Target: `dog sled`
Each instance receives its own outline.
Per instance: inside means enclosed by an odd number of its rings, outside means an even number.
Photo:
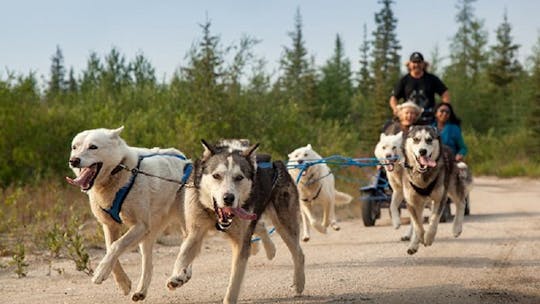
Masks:
[[[359,188],[360,194],[360,199],[362,206],[362,218],[363,222],[366,227],[374,226],[377,219],[380,219],[381,215],[381,209],[385,208],[389,208],[392,196],[392,189],[388,181],[385,170],[381,167],[377,169],[377,170],[370,183]],[[441,216],[440,222],[449,222],[452,220],[452,216],[450,208],[450,200],[449,198]],[[470,203],[469,196],[466,196],[465,215],[470,215]],[[402,201],[399,207],[399,210],[406,208],[406,202]]]

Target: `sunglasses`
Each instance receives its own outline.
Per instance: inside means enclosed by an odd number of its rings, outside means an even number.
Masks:
[[[450,112],[450,111],[445,109],[441,109],[437,111],[440,113],[444,113],[449,114]]]

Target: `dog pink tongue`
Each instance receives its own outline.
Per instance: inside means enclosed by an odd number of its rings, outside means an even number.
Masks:
[[[83,188],[87,186],[88,186],[89,181],[93,173],[93,170],[89,168],[83,168],[80,175],[74,179],[73,179],[69,177],[65,177],[68,183],[73,184],[71,185],[78,186]]]
[[[436,166],[436,162],[429,157],[425,156],[421,156],[419,159],[420,164],[421,164],[428,167],[432,167],[432,168]]]
[[[231,208],[233,214],[234,214],[242,219],[247,220],[255,220],[257,219],[257,215],[253,213],[251,213],[240,207],[236,208]]]

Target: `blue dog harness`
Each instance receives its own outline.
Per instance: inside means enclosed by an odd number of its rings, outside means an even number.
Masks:
[[[128,183],[118,190],[116,194],[112,204],[110,208],[106,209],[102,208],[103,211],[110,215],[113,220],[120,224],[122,223],[120,216],[121,207],[125,199],[129,193],[133,185],[138,174],[141,173],[146,175],[153,176],[149,174],[139,170],[140,165],[143,159],[146,158],[156,156],[165,156],[176,157],[182,160],[186,160],[185,156],[174,154],[162,154],[154,153],[156,154],[143,155],[139,156],[137,166],[130,170],[132,174]],[[168,179],[157,176],[154,176],[172,182],[180,183],[180,190],[184,187],[188,179],[191,174],[193,167],[191,163],[189,163],[184,166],[183,175],[181,181],[179,182],[175,180]],[[121,165],[120,166],[125,168],[125,166]],[[115,169],[113,172],[117,170]]]

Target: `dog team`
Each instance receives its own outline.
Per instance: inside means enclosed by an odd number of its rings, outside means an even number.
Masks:
[[[335,205],[350,203],[351,195],[336,190],[334,177],[329,167],[323,163],[311,166],[302,171],[288,165],[298,165],[323,158],[309,145],[296,149],[288,155],[289,163],[271,160],[270,156],[258,153],[258,144],[251,145],[248,140],[222,140],[214,144],[202,140],[203,154],[193,161],[177,149],[145,148],[130,147],[120,136],[123,127],[116,129],[96,129],[84,131],[73,137],[69,165],[77,177],[65,177],[69,183],[77,186],[88,195],[92,212],[103,228],[106,250],[105,255],[95,270],[92,281],[99,285],[111,275],[124,296],[132,291],[131,283],[118,258],[125,252],[139,246],[142,269],[139,282],[131,297],[133,301],[141,301],[147,297],[152,274],[152,250],[157,237],[171,222],[180,223],[176,228],[182,232],[183,240],[167,286],[171,291],[189,282],[193,274],[191,265],[201,250],[203,240],[209,231],[217,229],[230,240],[232,252],[232,266],[228,286],[223,303],[237,303],[248,259],[257,243],[252,242],[253,235],[259,238],[268,259],[274,258],[276,249],[267,229],[267,225],[272,225],[290,251],[293,264],[293,284],[296,295],[302,294],[305,285],[304,258],[300,240],[309,241],[311,227],[324,234],[330,226],[334,230],[340,230],[335,213]],[[427,247],[433,243],[443,204],[449,196],[456,205],[456,214],[453,225],[453,233],[457,238],[462,230],[464,199],[470,190],[471,178],[467,168],[454,162],[447,149],[441,142],[436,129],[429,126],[415,126],[404,137],[402,133],[391,135],[382,134],[374,152],[387,171],[393,191],[391,207],[392,223],[396,229],[400,224],[398,205],[405,199],[413,227],[408,253],[413,255],[422,243]],[[423,227],[423,208],[430,201],[432,210],[426,232]],[[322,220],[315,216],[314,204],[322,207]]]

